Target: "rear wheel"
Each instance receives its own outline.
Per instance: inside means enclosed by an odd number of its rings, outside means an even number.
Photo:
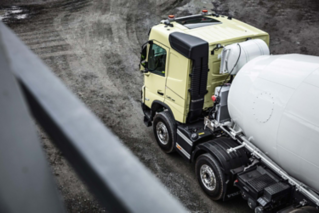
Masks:
[[[165,111],[160,113],[159,113],[154,117],[153,126],[153,131],[157,142],[160,147],[164,152],[169,153],[173,152],[174,150],[175,133],[176,131],[175,122],[169,112]]]
[[[203,154],[198,157],[196,161],[195,168],[196,175],[198,180],[199,184],[205,193],[214,200],[221,200],[225,189],[223,184],[225,181],[224,174],[223,174],[220,166],[216,159],[211,155],[209,154]]]

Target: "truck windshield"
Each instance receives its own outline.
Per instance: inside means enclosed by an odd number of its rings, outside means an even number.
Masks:
[[[222,23],[221,22],[212,18],[204,17],[196,17],[194,18],[190,18],[178,20],[175,21],[182,25],[190,29],[192,29],[207,26],[218,24]]]

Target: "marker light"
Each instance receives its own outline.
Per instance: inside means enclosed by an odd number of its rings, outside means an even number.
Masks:
[[[175,15],[169,15],[168,18],[170,19],[174,19],[175,17]]]
[[[204,9],[201,11],[204,13],[208,13],[208,10]]]
[[[210,98],[215,102],[217,98],[215,95],[214,95]]]

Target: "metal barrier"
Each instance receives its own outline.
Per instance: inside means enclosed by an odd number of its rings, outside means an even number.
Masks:
[[[108,212],[183,212],[187,211],[139,161],[103,124],[81,101],[67,89],[65,85],[53,74],[41,60],[24,45],[10,29],[0,22],[0,212],[65,212],[64,207],[56,188],[53,178],[47,163],[35,130],[34,124],[28,111],[28,107],[33,116],[60,150],[92,192]]]

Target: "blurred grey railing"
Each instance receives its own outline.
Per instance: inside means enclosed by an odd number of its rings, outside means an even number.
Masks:
[[[185,212],[186,210],[116,137],[103,124],[76,96],[72,94],[60,80],[55,76],[41,60],[24,45],[10,29],[0,22],[0,212],[28,212],[32,213],[55,212],[66,212],[44,154],[30,113],[46,132],[101,204],[106,208],[107,212],[135,212],[140,213],[165,212]]]

